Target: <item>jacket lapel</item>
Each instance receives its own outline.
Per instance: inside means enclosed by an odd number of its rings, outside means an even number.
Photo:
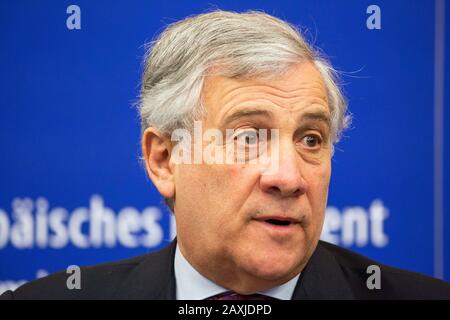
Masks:
[[[118,288],[113,298],[118,299],[147,300],[176,300],[176,295],[174,269],[174,258],[176,246],[176,239],[167,246],[161,250],[147,255],[142,262],[138,264],[130,274]]]
[[[292,300],[326,299],[337,299],[339,300],[356,299],[351,289],[344,273],[341,267],[333,254],[322,245],[320,240],[315,251],[311,257],[307,265],[302,272],[300,276],[296,287],[293,294]]]
[[[117,290],[113,298],[117,299],[176,300],[176,286],[174,272],[174,260],[176,245],[176,238],[170,244],[160,251],[148,254],[138,266],[134,269]],[[322,245],[320,240],[316,249],[305,268],[301,274],[293,294],[292,300],[327,299],[355,299],[354,294],[350,288],[348,281],[341,267],[333,254]]]

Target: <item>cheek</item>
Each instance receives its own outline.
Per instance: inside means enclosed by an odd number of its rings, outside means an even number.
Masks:
[[[192,165],[190,166],[180,167],[175,178],[176,210],[180,212],[186,212],[190,217],[201,218],[201,224],[217,224],[226,225],[239,218],[238,213],[250,195],[257,180],[257,169],[234,165]],[[181,218],[181,214],[177,215]]]
[[[310,194],[316,201],[321,202],[326,202],[330,180],[331,174],[331,166],[328,162],[318,167],[314,169],[316,170],[311,170],[311,174],[309,177]]]
[[[246,224],[245,213],[243,209],[254,185],[253,171],[239,166],[227,165],[204,166],[199,164],[197,167],[189,168],[180,171],[176,178],[176,190],[175,213],[178,236],[191,251],[200,250],[204,252],[212,250],[217,250],[239,238],[244,230]]]
[[[247,167],[236,165],[223,165],[214,168],[214,173],[211,177],[211,186],[208,191],[211,202],[210,206],[214,207],[213,211],[218,215],[216,221],[221,226],[223,233],[226,230],[229,235],[240,232],[246,220],[245,210],[245,206],[254,188],[255,182],[255,178],[251,169]]]
[[[309,178],[309,186],[308,197],[311,207],[311,211],[312,215],[311,220],[315,226],[320,227],[322,224],[327,203],[329,186],[331,173],[330,166],[325,166],[317,170],[311,171],[312,174]]]
[[[258,169],[251,166],[239,165],[217,165],[211,167],[209,181],[210,185],[207,191],[211,193],[213,197],[220,199],[219,204],[235,203],[235,205],[240,207],[243,203],[250,195],[254,188],[254,187],[258,180],[258,176],[259,172]]]

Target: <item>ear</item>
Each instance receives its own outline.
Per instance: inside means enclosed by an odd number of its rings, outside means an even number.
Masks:
[[[175,194],[175,186],[173,176],[173,167],[170,162],[170,158],[172,146],[170,139],[154,128],[149,128],[145,130],[142,139],[142,150],[147,172],[150,178],[162,196],[166,198],[172,198]]]

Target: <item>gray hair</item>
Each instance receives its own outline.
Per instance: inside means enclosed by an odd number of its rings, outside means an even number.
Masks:
[[[347,112],[347,104],[338,84],[338,74],[328,61],[305,40],[297,28],[277,18],[262,12],[251,11],[243,13],[238,13],[219,10],[189,17],[168,26],[155,41],[148,44],[142,81],[139,105],[142,133],[149,127],[154,127],[164,134],[169,135],[176,129],[181,128],[192,130],[194,121],[200,119],[207,113],[201,101],[204,78],[212,70],[220,70],[220,74],[232,78],[251,78],[276,76],[283,73],[293,65],[303,61],[312,62],[323,77],[327,92],[331,117],[331,134],[333,144],[339,141],[342,132],[350,124],[350,116]]]

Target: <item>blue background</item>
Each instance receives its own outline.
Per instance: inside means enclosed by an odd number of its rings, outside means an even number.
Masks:
[[[381,199],[390,212],[384,226],[389,239],[388,245],[381,248],[370,245],[350,248],[384,263],[430,275],[434,275],[433,244],[434,87],[435,2],[431,1],[241,1],[201,1],[1,1],[0,9],[0,208],[11,217],[13,199],[27,197],[35,201],[39,196],[48,199],[51,208],[63,207],[70,211],[80,206],[88,206],[91,195],[100,194],[107,205],[116,212],[129,205],[141,210],[150,206],[157,206],[164,210],[158,193],[146,176],[138,161],[140,150],[140,129],[138,116],[133,104],[138,96],[144,51],[143,44],[158,34],[168,23],[213,8],[238,11],[259,9],[305,28],[307,37],[325,52],[336,69],[343,71],[344,91],[354,118],[352,127],[338,145],[334,159],[329,205],[342,209],[357,206],[368,208],[374,199]],[[44,248],[18,249],[11,245],[0,248],[0,281],[34,280],[38,268],[52,272],[66,268],[70,264],[88,265],[132,256],[163,247],[169,240],[169,216],[166,212],[160,222],[165,231],[164,240],[154,248],[139,247],[132,249],[121,246],[80,249],[71,244],[61,249]],[[450,244],[449,163],[450,53],[450,29],[446,26],[444,144],[439,147],[444,149],[444,262],[444,278],[450,282]],[[377,4],[381,10],[381,30],[369,30],[366,26],[367,6]],[[81,7],[81,30],[68,30],[66,9],[71,3]],[[448,24],[450,18],[450,3],[445,13]]]

